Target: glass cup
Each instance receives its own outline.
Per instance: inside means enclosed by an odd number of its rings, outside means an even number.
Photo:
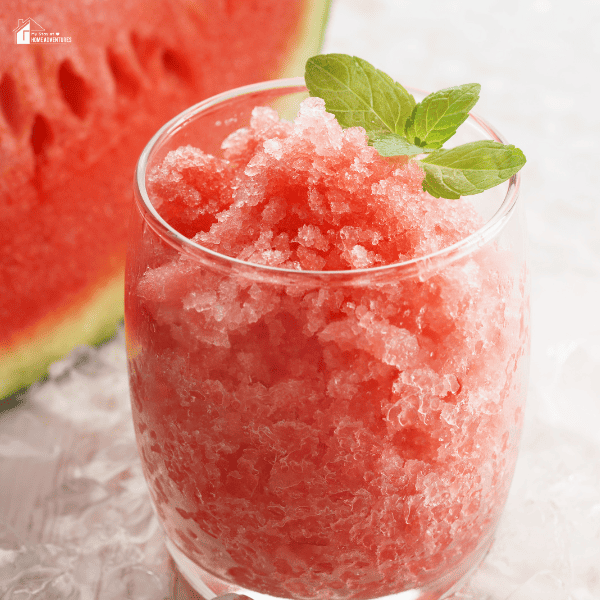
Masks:
[[[186,110],[163,127],[145,148],[138,163],[126,277],[126,325],[131,396],[138,447],[155,510],[166,532],[168,548],[182,573],[202,596],[242,593],[252,598],[374,598],[392,595],[401,600],[436,599],[456,588],[481,561],[490,546],[508,492],[516,460],[527,386],[529,342],[528,275],[525,257],[525,234],[518,202],[519,174],[503,185],[469,199],[480,216],[481,228],[448,248],[403,263],[345,271],[300,271],[253,264],[206,249],[181,234],[160,216],[146,190],[148,172],[171,151],[187,143],[218,156],[225,136],[248,124],[253,106],[274,105],[287,112],[307,94],[301,78],[256,84],[215,96]],[[453,140],[457,144],[478,139],[505,140],[480,118],[470,116]]]

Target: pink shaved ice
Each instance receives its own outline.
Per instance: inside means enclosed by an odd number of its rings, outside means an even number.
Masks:
[[[462,239],[482,225],[470,204],[432,197],[422,190],[423,172],[416,162],[403,157],[384,159],[368,144],[364,128],[342,129],[333,116],[325,111],[324,100],[311,97],[302,103],[294,124],[281,120],[273,109],[262,107],[254,109],[249,127],[232,133],[222,144],[223,158],[216,158],[190,146],[173,151],[148,176],[148,189],[151,200],[167,221],[173,213],[186,220],[185,235],[207,248],[254,263],[293,269],[316,270],[337,270],[373,267],[400,262],[437,251]]]

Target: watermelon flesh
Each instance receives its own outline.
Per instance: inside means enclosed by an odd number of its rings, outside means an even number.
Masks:
[[[145,181],[150,200],[164,219],[197,244],[250,263],[289,269],[288,274],[236,264],[188,249],[179,254],[138,217],[127,274],[126,319],[133,414],[140,456],[157,511],[179,558],[184,557],[203,568],[200,579],[209,585],[285,598],[368,599],[414,590],[412,597],[436,599],[481,559],[489,544],[505,500],[515,464],[527,370],[527,296],[524,265],[513,250],[492,242],[449,265],[432,258],[409,277],[402,269],[366,272],[351,280],[350,270],[388,265],[432,254],[463,239],[483,225],[471,202],[432,198],[422,190],[423,171],[412,161],[382,159],[368,143],[363,128],[341,129],[317,97],[304,102],[294,126],[278,119],[272,108],[255,108],[248,127],[227,136],[217,157],[209,155],[211,120],[225,121],[225,115],[211,112],[191,126],[203,139],[159,151]],[[333,277],[309,271],[346,271]]]
[[[52,3],[36,0],[5,1],[0,8],[0,217],[3,225],[0,235],[0,399],[42,376],[48,364],[78,344],[98,342],[111,334],[122,316],[122,280],[133,171],[138,155],[154,132],[176,113],[206,97],[229,88],[282,75],[300,74],[305,57],[317,52],[329,4],[325,1],[231,0],[224,2],[159,0],[80,3]],[[71,43],[16,45],[12,38],[19,19],[31,18],[47,30],[71,37]]]

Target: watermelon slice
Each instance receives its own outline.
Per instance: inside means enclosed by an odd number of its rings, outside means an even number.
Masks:
[[[305,59],[319,49],[330,0],[132,0],[76,2],[49,2],[45,0],[5,0],[0,7],[0,271],[0,398],[4,398],[44,375],[49,364],[79,344],[98,343],[111,335],[122,317],[123,269],[134,165],[146,142],[162,124],[186,107],[223,90],[266,79],[302,74]],[[18,27],[29,22],[32,37],[36,31],[72,40],[59,43],[17,44]]]

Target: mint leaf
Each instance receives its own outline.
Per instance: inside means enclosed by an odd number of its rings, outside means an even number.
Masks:
[[[421,147],[416,146],[408,142],[406,138],[395,133],[382,132],[369,135],[369,144],[376,148],[380,155],[386,157],[403,155],[410,156],[421,154],[429,151]]]
[[[383,130],[403,134],[406,121],[411,114],[416,103],[412,95],[389,76],[362,59],[342,54],[325,54],[309,58],[306,64],[305,81],[310,95],[324,98],[327,111],[335,115],[338,121],[343,127],[362,126],[368,133]]]
[[[413,111],[406,125],[406,136],[409,141],[418,146],[435,149],[439,148],[456,133],[459,126],[467,119],[469,112],[478,101],[481,85],[473,83],[449,88],[430,94],[414,107]]]
[[[451,199],[457,199],[464,195],[476,194],[493,187],[505,181],[521,169],[527,160],[521,150],[512,145],[504,145],[494,141],[476,141],[447,150],[440,149],[433,152],[425,158],[419,161],[426,174],[423,184],[423,189],[435,197],[441,197]]]

